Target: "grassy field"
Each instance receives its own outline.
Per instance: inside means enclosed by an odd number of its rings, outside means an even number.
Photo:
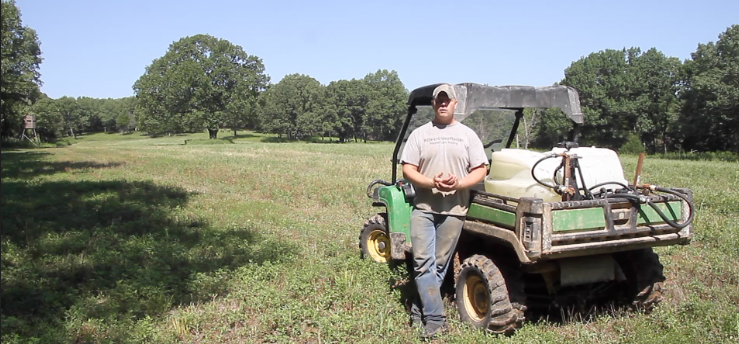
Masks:
[[[359,259],[358,234],[363,221],[377,211],[365,194],[366,185],[373,179],[390,179],[391,143],[274,143],[275,139],[251,133],[210,144],[205,134],[151,139],[140,135],[99,134],[81,137],[72,145],[56,148],[2,151],[2,343],[418,343],[418,334],[409,328],[401,291],[392,287],[409,276],[403,269]],[[665,160],[647,157],[642,181],[658,185],[690,187],[696,196],[695,240],[688,246],[657,248],[667,276],[665,301],[650,315],[621,311],[604,314],[568,314],[565,321],[528,323],[512,337],[489,335],[459,323],[455,309],[449,308],[451,331],[438,342],[467,343],[739,343],[739,162]],[[636,156],[623,156],[628,180],[636,167]]]

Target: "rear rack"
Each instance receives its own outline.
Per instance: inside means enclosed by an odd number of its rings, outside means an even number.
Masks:
[[[635,203],[626,198],[619,198],[558,202],[544,202],[540,199],[526,198],[514,198],[476,190],[472,192],[472,202],[467,216],[470,223],[465,228],[476,233],[502,235],[510,239],[515,237],[519,244],[510,243],[515,247],[525,248],[525,255],[532,261],[606,253],[663,245],[688,244],[692,238],[692,225],[681,228],[674,227],[664,221],[652,207]],[[677,196],[669,194],[661,195],[644,195],[643,198],[655,204],[670,220],[685,222],[689,212],[687,202]],[[686,189],[681,190],[692,202],[692,193]],[[512,236],[504,231],[511,232]]]

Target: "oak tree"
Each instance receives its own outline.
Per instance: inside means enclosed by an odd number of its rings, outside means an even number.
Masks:
[[[239,46],[233,44],[226,40],[202,34],[183,38],[171,45],[165,55],[153,61],[133,86],[137,101],[137,120],[141,128],[152,134],[198,131],[207,129],[211,138],[216,139],[219,128],[240,122],[235,120],[250,115],[250,110],[238,104],[245,104],[254,99],[268,86],[269,78],[264,72],[264,66],[260,58],[248,54]]]

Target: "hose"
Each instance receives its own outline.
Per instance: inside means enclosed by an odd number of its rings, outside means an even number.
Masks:
[[[657,205],[650,200],[646,199],[641,196],[630,193],[614,193],[605,195],[605,198],[622,198],[639,203],[645,203],[654,209],[663,221],[673,227],[681,229],[686,227],[692,223],[694,216],[693,204],[686,196],[682,194],[669,189],[656,186],[648,186],[638,188],[647,188],[653,191],[658,191],[668,193],[680,197],[687,202],[689,209],[689,217],[681,224],[680,224],[668,218]]]
[[[579,190],[584,190],[586,199],[592,200],[594,197],[592,193],[590,191],[585,184],[585,180],[582,173],[582,169],[580,168],[578,160],[574,160],[575,165],[574,168],[577,169],[580,179],[582,186],[578,191],[579,194]]]
[[[683,194],[670,189],[657,186],[649,185],[645,185],[644,187],[654,191],[658,191],[668,193],[679,197],[683,199],[688,205],[689,211],[689,215],[683,224],[679,224],[667,218],[665,214],[655,205],[650,201],[647,202],[660,216],[666,222],[672,226],[681,229],[691,224],[694,216],[693,203]]]
[[[392,185],[392,183],[379,179],[373,181],[368,185],[366,193],[369,198],[374,198],[373,195],[373,187],[377,184],[381,184],[387,186]]]
[[[554,185],[547,184],[539,180],[536,176],[534,171],[540,162],[550,158],[557,157],[559,156],[555,154],[551,154],[540,159],[532,166],[531,173],[532,178],[538,183],[546,187],[552,188],[556,192],[560,194],[561,185],[557,183],[556,175],[559,170],[564,168],[564,158],[558,167],[554,169],[552,179],[554,181]],[[573,168],[577,170],[581,181],[583,185],[578,188],[578,194],[581,189],[585,192],[585,199],[594,199],[594,196],[586,186],[584,182],[584,178],[579,163],[575,162]]]
[[[535,163],[534,164],[531,169],[531,175],[534,180],[538,183],[546,187],[553,188],[556,192],[559,188],[558,184],[551,185],[543,182],[536,177],[535,172],[536,168],[538,164],[547,159],[549,159],[558,156],[555,154],[550,154],[540,159]],[[552,178],[555,182],[556,184],[556,178]],[[559,168],[555,169],[555,174],[556,174],[556,170],[560,169]]]
[[[624,185],[625,184],[619,182],[615,182],[611,181],[612,182],[605,182],[597,184],[589,188],[588,190],[591,191],[594,189],[605,185],[614,184],[621,186],[624,189],[632,190],[628,187],[630,186]]]
[[[615,184],[616,185],[621,186],[622,189],[615,190],[615,192],[617,192],[623,190],[625,190],[621,192],[637,192],[636,188],[632,186],[626,185],[622,183],[614,181],[609,181],[611,182],[607,182],[599,183],[589,188],[588,191],[593,192],[591,191],[595,189],[601,187],[605,185],[611,185]],[[598,195],[606,195],[606,190],[602,188],[599,192]],[[596,197],[591,192],[591,195],[593,195],[593,199]]]

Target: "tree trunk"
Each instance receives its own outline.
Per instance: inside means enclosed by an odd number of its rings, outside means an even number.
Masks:
[[[237,132],[234,128],[233,133],[235,134],[233,135],[235,139],[237,136]]]
[[[532,139],[533,128],[537,125],[537,122],[539,113],[539,109],[532,109],[531,122],[527,123],[526,116],[523,116],[524,126],[524,149],[528,149],[530,143]]]
[[[668,150],[667,145],[667,136],[665,132],[663,132],[662,135],[663,150],[665,154],[666,154]]]
[[[209,135],[209,139],[217,139],[218,129],[210,129],[210,128],[208,129]]]
[[[523,117],[524,127],[524,149],[528,149],[529,141],[529,128],[527,124],[527,121],[525,116],[521,116]]]

